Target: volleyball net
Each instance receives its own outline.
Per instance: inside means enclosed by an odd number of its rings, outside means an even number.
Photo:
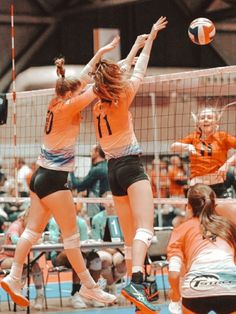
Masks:
[[[236,101],[236,66],[225,67],[169,74],[146,77],[137,94],[131,107],[136,135],[143,150],[142,161],[152,181],[155,204],[184,204],[187,200],[170,198],[172,196],[168,192],[168,169],[173,155],[170,150],[170,145],[178,139],[184,137],[194,130],[194,122],[191,116],[191,112],[198,112],[200,107],[209,106],[223,108],[226,104]],[[48,104],[54,93],[53,89],[25,92],[17,92],[15,105],[11,94],[5,94],[8,107],[7,123],[0,125],[0,157],[1,173],[5,175],[6,181],[1,181],[1,189],[0,202],[12,201],[15,196],[14,191],[21,189],[14,172],[16,162],[22,160],[29,166],[33,166],[39,154],[41,145]],[[90,167],[90,151],[96,141],[92,118],[92,107],[87,107],[82,113],[81,126],[76,148],[76,175],[82,177],[86,175]],[[236,106],[231,106],[224,112],[219,128],[235,136],[236,120]],[[188,157],[181,154],[181,161],[186,172],[189,177]],[[81,198],[85,202],[101,201],[99,199]],[[21,201],[21,193],[16,200]],[[16,113],[14,117],[14,104]]]

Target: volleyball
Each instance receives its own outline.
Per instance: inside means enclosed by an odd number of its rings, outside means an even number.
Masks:
[[[210,43],[213,39],[215,35],[216,32],[214,24],[212,21],[206,18],[197,18],[190,23],[188,30],[188,34],[192,42],[198,45],[206,45]]]

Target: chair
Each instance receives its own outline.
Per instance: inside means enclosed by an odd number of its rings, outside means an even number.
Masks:
[[[61,278],[60,274],[63,272],[69,272],[73,271],[71,269],[66,267],[67,266],[49,266],[46,278],[45,285],[47,287],[49,276],[51,274],[56,274],[58,279],[58,286],[59,292],[60,304],[61,308],[63,306],[62,299],[62,295],[61,282]]]
[[[155,227],[154,230],[154,236],[150,248],[149,246],[148,254],[147,259],[148,257],[148,263],[150,264],[151,270],[152,273],[156,274],[157,269],[161,269],[161,275],[164,294],[165,301],[166,299],[167,301],[167,296],[165,283],[164,276],[164,268],[168,268],[168,261],[166,260],[167,256],[167,247],[173,228],[174,227]]]

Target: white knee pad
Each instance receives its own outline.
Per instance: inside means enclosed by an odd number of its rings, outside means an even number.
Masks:
[[[75,234],[67,238],[65,238],[63,239],[64,249],[70,249],[79,248],[80,246],[80,234],[78,233]]]
[[[33,245],[41,238],[41,233],[38,233],[28,228],[25,228],[25,229],[22,234],[21,237],[28,241]]]
[[[142,228],[138,228],[135,235],[134,240],[139,240],[145,243],[147,246],[148,248],[151,244],[151,243],[153,236],[153,231],[146,229]]]
[[[124,246],[124,251],[125,259],[127,260],[131,260],[132,258],[132,247],[130,246]]]

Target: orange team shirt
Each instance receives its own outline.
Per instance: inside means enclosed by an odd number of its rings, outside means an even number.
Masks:
[[[108,159],[113,158],[118,158],[123,156],[132,155],[137,155],[141,153],[141,149],[138,143],[134,132],[132,118],[129,107],[134,97],[139,86],[140,80],[138,79],[132,78],[129,82],[127,86],[125,87],[124,92],[119,101],[117,105],[108,103],[109,102],[103,102],[100,100],[94,105],[93,112],[93,117],[97,140],[98,140],[102,148]]]
[[[53,98],[50,103],[48,108],[44,133],[43,144],[41,148],[41,153],[36,164],[48,169],[66,171],[73,171],[76,140],[79,133],[80,123],[81,117],[79,112],[97,97],[93,92],[91,87],[82,94],[73,97],[67,100],[57,97]]]
[[[192,144],[196,150],[201,156],[190,155],[190,160],[191,178],[198,176],[206,175],[207,174],[214,173],[226,162],[228,150],[232,148],[236,148],[236,137],[233,136],[225,132],[221,131],[220,132],[216,132],[212,135],[206,140],[201,140],[199,132],[194,132],[179,141],[179,142],[188,144]]]
[[[227,259],[226,260],[226,256],[230,256],[231,261],[230,259],[229,263],[235,266],[234,261],[235,257],[235,253],[234,248],[229,245],[226,241],[218,237],[217,237],[215,242],[212,242],[207,239],[203,239],[202,234],[200,230],[200,223],[198,218],[194,217],[189,219],[178,227],[174,228],[167,248],[167,255],[169,260],[173,256],[177,256],[181,258],[183,264],[187,272],[193,270],[193,266],[195,263],[195,269],[200,269],[203,264],[206,271],[211,268],[215,261],[216,261],[223,266]]]
[[[187,179],[186,178],[185,172],[181,168],[174,166],[173,166],[169,169],[168,174],[170,181],[169,188],[170,196],[176,196],[180,197],[184,196],[184,187],[180,185],[179,185],[174,181],[179,180]]]
[[[187,298],[193,298],[214,296],[221,295],[236,295],[236,276],[235,253],[235,249],[224,240],[218,236],[214,242],[213,242],[208,239],[203,239],[200,229],[200,224],[199,219],[195,217],[190,219],[173,230],[167,250],[168,259],[174,256],[178,256],[182,261],[183,270],[185,270],[185,274],[181,281],[181,296]]]
[[[169,181],[167,172],[165,169],[164,171],[160,170],[159,174],[160,196],[161,198],[165,198],[168,197],[168,193]],[[153,196],[156,197],[158,196],[157,189],[157,175],[155,170],[152,170],[150,174],[152,191],[153,192]]]

